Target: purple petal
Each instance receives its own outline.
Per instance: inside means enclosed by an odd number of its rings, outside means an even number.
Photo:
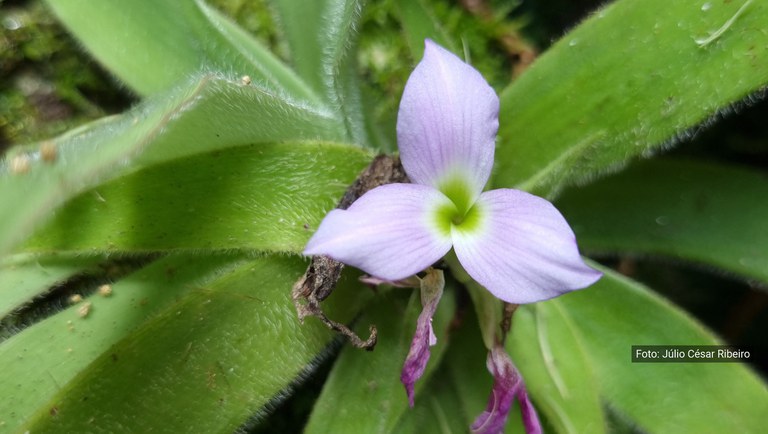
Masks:
[[[432,325],[432,320],[443,292],[444,279],[441,271],[438,277],[429,274],[422,280],[421,293],[421,298],[423,309],[417,320],[417,325],[412,342],[401,373],[401,381],[405,387],[410,406],[414,407],[414,389],[415,383],[423,374],[430,356],[429,347],[435,345],[437,341]],[[440,279],[436,283],[435,279]]]
[[[495,142],[498,126],[499,100],[494,91],[476,70],[427,38],[423,59],[412,73],[406,85],[401,102],[397,122],[398,143],[403,165],[412,182],[444,189],[445,182],[458,181],[466,186],[470,205],[478,196],[488,180],[493,163]]]
[[[527,434],[541,434],[543,431],[537,414],[529,398],[524,385],[518,389],[517,398],[521,408],[522,420]]]
[[[521,376],[502,347],[496,346],[488,353],[487,366],[494,378],[493,388],[485,411],[479,415],[470,427],[473,434],[499,434],[503,432],[511,407],[520,390],[524,388]]]
[[[411,184],[388,184],[371,190],[358,199],[346,210],[333,209],[325,218],[305,248],[304,255],[327,255],[338,261],[354,266],[374,276],[387,280],[400,280],[422,271],[445,255],[451,248],[450,235],[439,229],[435,223],[436,209],[450,205],[449,200],[441,193],[430,187]]]
[[[579,254],[574,234],[565,220],[553,205],[546,200],[521,191],[509,189],[499,189],[483,193],[476,203],[479,218],[475,226],[467,230],[457,227],[452,228],[452,236],[457,257],[470,276],[501,300],[516,304],[529,303],[548,299],[569,291],[586,287],[598,280],[603,274],[585,265]]]

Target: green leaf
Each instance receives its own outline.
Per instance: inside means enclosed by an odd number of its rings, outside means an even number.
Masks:
[[[596,379],[588,355],[574,330],[576,324],[571,324],[562,307],[555,303],[538,303],[522,306],[515,312],[512,330],[507,346],[516,365],[522,374],[529,393],[534,400],[540,415],[544,415],[558,433],[606,433],[606,427],[598,391],[594,386]]]
[[[309,2],[301,0],[271,0],[277,13],[276,17],[290,49],[292,62],[299,75],[317,91],[334,99],[334,95],[338,89],[335,82],[338,78],[333,76],[338,72],[343,59],[349,55],[350,46],[354,45],[357,25],[362,7],[362,2],[358,0],[317,0]]]
[[[56,284],[63,282],[74,276],[95,271],[97,263],[105,259],[97,256],[83,257],[41,256],[25,254],[18,254],[3,258],[0,262],[0,318],[4,317],[17,308],[29,302],[36,296],[47,291]]]
[[[463,267],[454,252],[450,252],[444,257],[444,261],[450,266],[452,276],[464,285],[471,298],[483,342],[487,350],[493,348],[495,344],[501,337],[501,330],[500,325],[502,321],[502,315],[504,308],[504,303],[499,299],[495,297],[472,278]]]
[[[148,137],[147,149],[138,159],[133,169],[195,154],[223,149],[227,147],[249,144],[291,141],[343,141],[343,128],[339,120],[324,108],[295,101],[255,85],[243,85],[235,76],[230,79],[214,75],[207,75],[192,81],[192,92],[164,114],[163,122],[156,126],[152,136]]]
[[[116,354],[110,348],[151,318],[176,303],[177,299],[194,290],[199,291],[224,268],[242,262],[241,258],[223,255],[215,258],[199,256],[175,256],[162,259],[114,284],[111,296],[105,297],[95,294],[76,305],[70,306],[0,343],[0,362],[4,368],[0,374],[0,388],[8,393],[7,399],[0,400],[0,413],[7,426],[19,426],[27,422],[34,412],[47,413],[57,405],[54,397],[95,359],[104,354]],[[91,303],[88,316],[82,318],[78,312],[87,303]]]
[[[768,198],[768,179],[764,174],[742,168],[691,161],[661,159],[634,165],[624,172],[584,188],[567,191],[557,202],[558,207],[572,225],[582,248],[594,252],[617,252],[662,255],[703,263],[749,278],[768,283],[768,233],[765,229],[768,218],[768,204],[755,198]]]
[[[276,11],[276,19],[285,39],[288,43],[293,66],[299,75],[316,91],[324,95],[327,90],[328,71],[323,69],[326,61],[323,57],[326,44],[334,42],[328,38],[333,29],[327,29],[323,19],[326,9],[331,8],[331,13],[340,18],[339,10],[343,11],[345,5],[352,5],[352,1],[317,0],[309,2],[298,0],[273,0],[272,3]],[[337,29],[336,32],[340,32],[344,29]]]
[[[419,61],[423,56],[425,38],[429,38],[449,50],[456,52],[455,45],[447,33],[424,3],[424,0],[397,0],[397,9],[404,33],[414,60]]]
[[[641,154],[645,155],[671,142],[694,126],[716,116],[717,112],[757,91],[768,83],[768,33],[763,31],[768,18],[768,2],[754,1],[738,14],[745,1],[696,3],[659,0],[636,1],[622,0],[602,8],[557,43],[501,95],[500,132],[502,144],[497,151],[495,185],[522,188],[551,198],[562,186],[592,177]],[[697,43],[697,39],[705,38],[725,25],[727,29],[710,44]]]
[[[337,107],[346,126],[349,141],[362,145],[370,145],[363,119],[363,113],[356,61],[357,32],[364,0],[271,0],[277,12],[277,18],[289,46],[294,67],[299,75],[317,92],[325,97],[332,107]]]
[[[52,221],[37,232],[23,247],[27,251],[125,252],[215,249],[220,250],[242,249],[281,252],[300,252],[321,220],[368,162],[370,156],[354,148],[332,144],[306,143],[290,143],[243,146],[175,160],[147,168],[101,185],[76,197],[57,212]]]
[[[460,399],[447,368],[443,365],[430,377],[425,388],[415,402],[414,408],[406,411],[401,418],[396,428],[393,432],[399,434],[465,434],[470,424],[465,417]]]
[[[319,99],[313,91],[265,48],[221,14],[200,1],[170,1],[134,0],[127,2],[116,0],[93,2],[82,0],[46,0],[56,15],[96,58],[128,85],[141,94],[146,95],[164,91],[202,71],[220,71],[239,76],[248,75],[256,82],[271,90],[287,93],[298,99],[318,103]]]
[[[454,343],[449,350],[446,356],[446,366],[450,374],[450,378],[460,399],[461,407],[466,420],[470,423],[484,410],[493,385],[493,376],[487,371],[486,362],[488,351],[484,345],[481,333],[476,323],[477,319],[476,315],[469,313],[465,319],[466,324],[459,328],[454,337]]]
[[[768,410],[768,393],[766,386],[752,370],[740,363],[631,363],[631,345],[712,345],[722,343],[691,317],[642,286],[607,269],[601,269],[606,275],[592,287],[540,304],[555,306],[582,346],[582,351],[593,366],[597,387],[606,404],[631,420],[636,427],[645,432],[733,432],[754,433],[763,432],[765,415]]]
[[[312,370],[316,359],[333,336],[319,321],[308,319],[304,325],[300,324],[290,297],[290,286],[303,271],[305,264],[295,259],[265,257],[228,268],[215,280],[186,279],[183,284],[184,291],[137,328],[104,349],[79,375],[64,382],[57,378],[59,387],[55,394],[48,396],[32,417],[24,419],[23,428],[35,432],[78,432],[95,430],[133,432],[156,430],[167,432],[232,432],[272,400],[280,398],[282,391],[303,374]],[[350,320],[364,293],[348,287],[329,299],[328,314],[340,320]],[[124,300],[111,300],[124,315],[141,309],[140,299],[126,291]],[[172,277],[202,267],[192,261],[188,266],[183,264],[165,273]],[[100,329],[92,336],[81,336],[75,354],[105,332]],[[75,326],[101,318],[100,307],[94,303],[92,315]],[[54,317],[61,332],[48,331],[49,335],[67,334],[63,319]],[[164,278],[145,280],[144,288],[164,283]],[[50,344],[42,340],[27,341],[30,347]],[[154,293],[164,293],[168,288],[145,288]],[[43,374],[43,381],[53,383],[51,376]],[[46,358],[60,357],[58,349]],[[203,257],[200,262],[212,264],[211,258]],[[109,316],[109,321],[115,321],[119,316]]]
[[[421,310],[420,295],[416,290],[405,304],[403,298],[391,293],[386,294],[384,299],[373,300],[374,305],[359,321],[361,332],[370,324],[376,324],[379,331],[378,342],[374,352],[366,352],[347,345],[335,364],[311,415],[305,433],[397,433],[395,429],[400,418],[409,411],[407,396],[399,377],[416,327],[416,320]],[[441,300],[434,318],[433,326],[438,339],[437,345],[431,348],[431,356],[424,375],[416,385],[416,401],[420,400],[420,392],[424,387],[449,345],[447,328],[455,313],[456,305],[453,293],[447,291]]]
[[[150,99],[123,115],[102,120],[40,145],[53,148],[56,156],[54,160],[42,158],[42,150],[35,147],[20,150],[0,163],[0,196],[14,207],[0,207],[0,255],[25,237],[59,205],[74,196],[105,181],[150,165],[201,153],[249,144],[297,140],[340,140],[339,131],[343,131],[330,114],[320,109],[291,101],[253,85],[244,85],[235,79],[231,80],[208,74],[166,94]],[[25,162],[28,170],[19,170],[19,161]]]

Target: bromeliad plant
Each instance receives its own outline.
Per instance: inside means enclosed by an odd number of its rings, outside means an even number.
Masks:
[[[421,279],[424,310],[418,292],[393,289],[371,293],[348,271],[323,306],[329,318],[379,327],[379,343],[371,353],[342,345],[303,430],[308,433],[413,432],[501,432],[515,399],[521,404],[522,420],[511,417],[506,432],[538,429],[539,423],[555,432],[608,432],[619,423],[649,432],[760,432],[766,409],[766,385],[744,364],[629,364],[631,344],[719,344],[713,333],[641,284],[578,256],[570,228],[551,204],[528,193],[552,200],[572,225],[585,252],[654,254],[708,265],[757,282],[768,282],[765,222],[768,206],[752,199],[768,194],[765,178],[746,169],[664,158],[633,164],[623,173],[593,180],[653,151],[768,84],[768,6],[762,2],[676,2],[620,0],[600,10],[547,51],[497,96],[475,70],[435,44],[422,45],[425,37],[459,53],[425,1],[387,2],[400,21],[414,62],[424,57],[405,88],[397,126],[398,146],[411,184],[383,186],[364,195],[347,210],[329,211],[379,150],[394,150],[391,129],[356,71],[358,34],[364,3],[355,0],[271,1],[289,59],[285,63],[215,8],[200,1],[79,2],[50,0],[46,3],[96,59],[143,99],[135,108],[47,141],[10,149],[0,167],[0,306],[5,338],[0,345],[0,431],[232,432],[238,428],[280,430],[275,420],[290,412],[274,405],[290,394],[305,395],[300,382],[331,356],[334,334],[313,318],[300,325],[290,298],[291,287],[307,265],[300,253],[329,254],[386,281],[401,279],[424,270],[448,252],[445,282],[432,270]],[[40,303],[61,307],[54,312],[33,316]],[[415,407],[410,410],[398,380],[401,376]],[[512,317],[501,301],[523,303]],[[589,289],[538,302],[594,282]]]

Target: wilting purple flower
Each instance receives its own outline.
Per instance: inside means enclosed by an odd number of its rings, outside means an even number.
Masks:
[[[405,387],[410,406],[414,407],[414,389],[415,383],[423,374],[430,356],[429,347],[435,345],[437,341],[431,322],[443,292],[444,278],[442,271],[431,269],[420,282],[421,298],[423,309],[417,320],[417,327],[401,373],[401,381]]]
[[[422,271],[445,255],[453,247],[459,260],[470,276],[501,300],[517,304],[540,301],[592,284],[602,275],[582,262],[572,230],[559,212],[548,201],[519,190],[501,189],[482,192],[492,170],[498,121],[499,100],[495,93],[476,70],[431,41],[427,40],[424,57],[409,78],[401,101],[397,123],[398,141],[402,162],[412,184],[389,184],[374,189],[363,195],[346,210],[333,209],[324,219],[304,251],[305,255],[327,255],[384,280],[397,281]]]
[[[413,184],[389,184],[374,189],[363,195],[346,210],[334,209],[326,216],[304,251],[305,255],[325,255],[354,266],[384,281],[398,281],[424,270],[453,249],[461,264],[471,277],[501,300],[517,304],[541,301],[594,283],[602,274],[584,264],[579,254],[574,234],[560,213],[546,200],[518,190],[500,189],[483,192],[492,170],[498,124],[499,99],[477,71],[443,48],[427,39],[424,57],[408,79],[401,102],[397,123],[398,142],[402,163]],[[423,372],[429,353],[424,331],[428,328],[438,300],[430,299],[418,321],[417,330],[401,377],[412,400],[413,384]]]
[[[527,434],[541,434],[542,430],[538,417],[528,397],[522,378],[504,349],[500,346],[496,346],[488,353],[487,366],[494,378],[494,385],[486,409],[474,422],[471,427],[472,434],[498,434],[502,433],[510,410],[516,398],[520,403],[523,422]]]

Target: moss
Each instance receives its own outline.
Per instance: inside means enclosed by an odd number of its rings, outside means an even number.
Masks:
[[[4,77],[0,82],[0,152],[13,143],[31,142],[62,133],[73,127],[108,114],[121,112],[133,102],[133,98],[127,93],[85,53],[78,48],[77,44],[41,3],[30,1],[15,5],[4,5],[0,7],[2,13],[0,41],[0,73]]]
[[[0,82],[0,153],[12,144],[31,142],[60,134],[76,126],[107,115],[122,112],[137,100],[87,54],[57,21],[48,8],[34,0],[0,5],[0,74],[3,78]],[[261,39],[280,56],[286,57],[287,47],[280,43],[275,23],[265,0],[216,0],[210,2],[232,17],[244,28]]]

